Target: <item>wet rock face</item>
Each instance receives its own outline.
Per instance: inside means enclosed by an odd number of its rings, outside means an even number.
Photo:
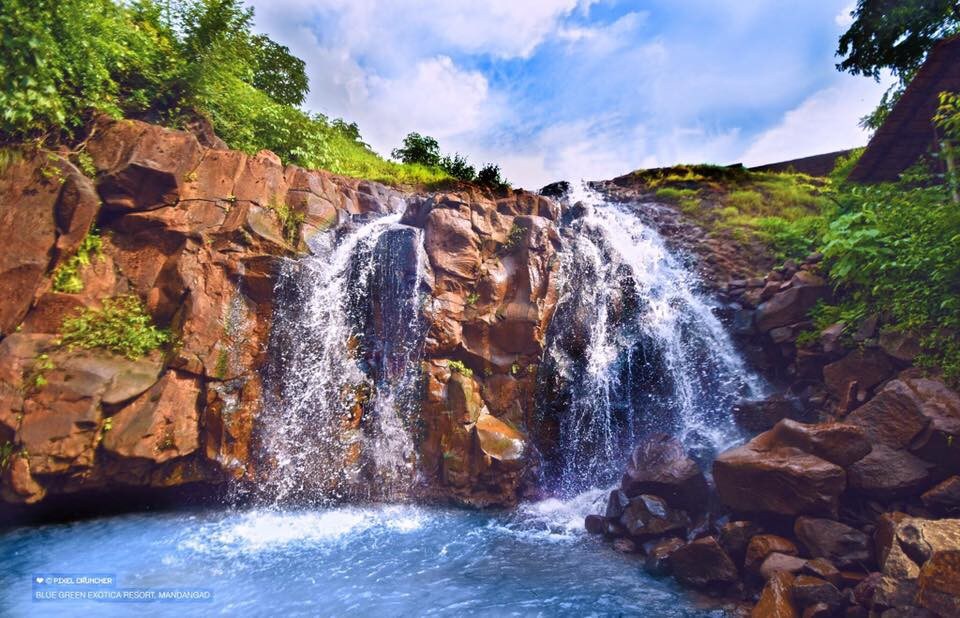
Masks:
[[[475,505],[511,505],[527,490],[539,457],[530,435],[538,364],[546,331],[556,303],[557,252],[560,244],[555,222],[558,213],[555,204],[546,198],[521,192],[496,201],[478,194],[444,194],[411,198],[401,222],[424,229],[424,246],[434,281],[426,312],[428,323],[424,364],[427,386],[421,415],[425,426],[420,462],[431,483],[430,493]]]
[[[218,484],[229,478],[252,477],[253,427],[262,400],[259,368],[264,361],[279,259],[305,249],[307,239],[350,215],[398,209],[401,194],[377,185],[284,165],[268,151],[254,155],[204,146],[191,134],[133,121],[100,120],[86,146],[96,169],[96,178],[87,177],[61,156],[46,153],[28,154],[0,174],[0,238],[7,249],[0,257],[0,333],[0,445],[8,445],[14,455],[2,472],[2,497],[7,503],[34,503],[57,494],[131,487],[164,487],[195,483]],[[103,350],[69,350],[55,343],[63,320],[85,308],[98,308],[105,299],[126,294],[138,296],[157,325],[170,330],[177,344],[135,362]],[[101,229],[102,251],[79,274],[84,289],[71,294],[52,290],[51,273],[72,256],[93,225]]]

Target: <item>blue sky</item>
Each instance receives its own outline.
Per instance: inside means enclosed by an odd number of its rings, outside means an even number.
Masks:
[[[514,185],[535,189],[555,179],[606,179],[640,167],[692,162],[759,164],[865,144],[868,137],[856,122],[877,104],[886,85],[836,72],[835,41],[849,23],[851,0],[254,0],[257,27],[305,60],[312,83],[307,108],[358,123],[365,140],[385,155],[411,130],[435,136],[444,151],[460,151],[474,163],[497,162]]]

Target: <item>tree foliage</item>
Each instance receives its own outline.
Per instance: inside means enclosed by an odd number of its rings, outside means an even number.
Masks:
[[[844,59],[836,65],[839,70],[880,79],[882,70],[890,70],[899,81],[886,92],[876,110],[861,121],[864,126],[875,129],[879,127],[898,100],[907,84],[922,64],[933,45],[943,37],[960,32],[960,4],[953,0],[859,0],[853,13],[854,21],[840,39],[836,54]]]
[[[418,164],[431,167],[439,167],[441,159],[438,141],[433,137],[421,135],[415,132],[411,132],[404,138],[402,147],[392,150],[391,156],[396,159],[409,164]]]

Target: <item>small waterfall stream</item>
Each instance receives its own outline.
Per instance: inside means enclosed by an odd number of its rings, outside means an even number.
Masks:
[[[763,387],[743,363],[709,301],[697,292],[697,280],[666,248],[658,233],[644,224],[625,207],[607,202],[596,192],[579,185],[568,197],[565,218],[559,305],[551,326],[544,361],[548,394],[543,412],[559,420],[559,439],[552,458],[553,477],[565,494],[610,482],[620,472],[627,452],[645,432],[660,431],[678,436],[695,455],[705,458],[739,438],[728,413],[738,397],[759,392]]]
[[[261,493],[267,500],[280,504],[340,501],[345,498],[387,500],[401,497],[414,478],[415,456],[411,427],[425,326],[420,311],[425,263],[420,230],[399,224],[400,214],[392,214],[341,230],[318,235],[311,243],[312,256],[287,263],[277,287],[278,300],[268,368],[266,404],[263,416],[264,451],[270,459],[268,480]]]

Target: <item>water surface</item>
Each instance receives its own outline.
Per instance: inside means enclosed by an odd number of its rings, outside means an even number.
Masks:
[[[582,517],[603,495],[594,491],[569,502],[549,500],[524,506],[514,513],[487,513],[416,506],[345,507],[322,510],[276,511],[269,510],[176,512],[127,515],[39,527],[11,529],[0,534],[0,614],[7,616],[330,616],[460,616],[542,615],[547,616],[628,615],[685,617],[722,615],[721,611],[701,609],[669,579],[659,580],[644,574],[640,559],[617,554],[606,544],[582,531]],[[121,587],[168,588],[209,588],[214,594],[210,603],[108,603],[85,601],[32,601],[33,577],[54,573],[113,573]]]

